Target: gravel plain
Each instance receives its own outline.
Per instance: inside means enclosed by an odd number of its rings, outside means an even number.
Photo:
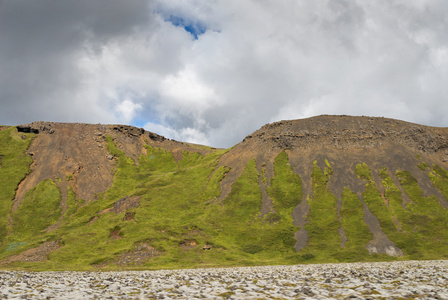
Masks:
[[[404,299],[448,299],[448,260],[444,261],[413,261],[366,263],[352,263],[250,267],[145,271],[91,272],[40,272],[0,271],[0,299],[7,299]]]

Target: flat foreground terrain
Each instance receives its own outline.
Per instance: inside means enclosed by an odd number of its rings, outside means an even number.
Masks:
[[[448,261],[405,261],[401,262],[321,264],[312,265],[274,266],[231,268],[174,270],[106,272],[27,272],[5,271],[0,272],[0,297],[6,299],[170,299],[192,299],[196,298],[217,299],[336,299],[356,298],[361,299],[421,298],[426,299],[448,299]]]

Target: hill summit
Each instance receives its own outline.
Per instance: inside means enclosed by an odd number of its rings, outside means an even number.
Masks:
[[[0,253],[1,265],[8,268],[63,269],[167,268],[322,262],[370,261],[406,259],[447,259],[448,252],[448,128],[436,128],[385,118],[338,116],[325,115],[306,119],[276,122],[264,126],[230,149],[219,149],[170,140],[142,129],[123,125],[79,124],[40,122],[12,127],[0,127]]]

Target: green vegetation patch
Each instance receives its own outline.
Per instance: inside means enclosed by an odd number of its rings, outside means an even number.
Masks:
[[[387,201],[381,195],[375,183],[372,179],[371,173],[369,167],[365,164],[358,164],[356,167],[356,173],[360,179],[362,179],[366,181],[365,189],[363,193],[363,198],[370,211],[378,218],[381,227],[385,234],[389,236],[391,234],[397,232],[397,226],[395,222],[394,223],[394,218],[389,209]]]
[[[366,260],[369,254],[365,247],[372,238],[368,225],[364,221],[364,216],[362,203],[356,194],[351,191],[348,187],[345,187],[342,194],[342,201],[340,213],[342,229],[343,229],[347,240],[344,245],[344,250],[340,258],[345,258],[345,261],[359,261]]]
[[[287,153],[283,151],[275,158],[274,165],[274,177],[271,181],[271,186],[268,186],[267,191],[273,200],[274,208],[277,212],[287,210],[286,215],[291,215],[294,208],[296,206],[300,203],[303,196],[302,193],[302,184],[300,176],[296,174],[294,174],[289,163]]]
[[[446,258],[448,246],[448,211],[441,205],[435,196],[425,197],[417,181],[410,172],[401,170],[396,172],[396,176],[399,178],[401,186],[413,201],[406,206],[409,220],[408,224],[412,225],[415,233],[415,240],[420,242],[420,253],[423,258],[432,258],[436,257],[441,258]]]
[[[226,150],[216,150],[206,155],[184,151],[181,159],[176,161],[172,152],[147,145],[145,153],[137,159],[128,157],[115,143],[112,137],[106,136],[107,148],[116,163],[111,189],[95,196],[97,200],[87,203],[77,198],[72,188],[68,186],[66,210],[58,228],[52,231],[46,231],[61,215],[61,192],[57,185],[70,184],[71,177],[56,181],[46,180],[27,193],[23,202],[12,216],[10,232],[0,249],[4,257],[32,248],[43,242],[60,239],[62,246],[48,256],[49,260],[41,263],[33,262],[18,263],[14,266],[38,270],[150,269],[203,267],[353,261],[390,259],[384,255],[369,255],[365,247],[371,238],[368,227],[364,222],[362,201],[347,187],[343,190],[339,216],[337,207],[338,199],[327,187],[333,173],[330,162],[326,159],[323,170],[314,162],[312,176],[313,196],[308,199],[310,210],[306,227],[309,235],[308,245],[297,253],[294,249],[294,233],[298,231],[292,219],[292,210],[303,200],[302,179],[292,171],[286,151],[281,153],[274,159],[273,176],[269,181],[266,175],[266,165],[257,166],[255,160],[249,160],[241,175],[232,185],[230,194],[220,202],[220,183],[231,169],[219,165],[219,160]],[[379,170],[385,192],[381,195],[366,164],[361,164],[356,167],[356,174],[367,183],[363,196],[370,210],[378,217],[382,229],[405,253],[407,258],[443,258],[446,253],[448,237],[446,210],[442,209],[435,198],[424,198],[415,179],[408,172],[400,171],[396,175],[412,200],[406,207],[402,204],[401,193],[386,169]],[[9,180],[17,170],[17,176],[0,191],[0,211],[5,231],[11,208],[11,202],[18,184],[29,170],[30,157],[25,153],[33,135],[26,135],[24,139],[13,130],[0,131],[0,140],[9,146],[1,149],[0,176]],[[274,211],[263,217],[260,213],[262,205],[262,193],[260,181],[272,199]],[[432,180],[442,191],[447,175],[445,170],[433,167],[430,174]],[[8,161],[15,160],[23,164],[19,169],[13,169]],[[341,248],[340,227],[344,230],[347,241]]]
[[[416,179],[412,176],[410,172],[402,170],[397,171],[395,175],[399,180],[402,187],[409,196],[412,202],[405,204],[403,202],[401,191],[395,184],[391,176],[386,168],[382,168],[379,172],[379,176],[384,190],[384,195],[381,195],[373,181],[365,179],[371,177],[365,167],[357,167],[357,175],[367,181],[365,191],[363,195],[364,199],[370,210],[379,220],[382,230],[397,247],[403,250],[406,259],[427,259],[444,258],[446,254],[447,244],[447,211],[439,203],[435,197],[424,197]]]
[[[309,223],[304,227],[307,229],[309,237],[307,246],[299,252],[304,260],[312,262],[335,262],[358,261],[370,261],[378,259],[390,259],[390,257],[383,255],[370,255],[365,247],[372,238],[368,225],[364,221],[363,204],[356,194],[351,191],[349,187],[345,187],[341,196],[341,200],[340,215],[338,217],[337,206],[338,198],[330,191],[327,185],[333,173],[330,164],[326,159],[326,165],[324,170],[320,169],[315,161],[313,165],[312,179],[313,191],[313,197],[308,199],[310,210],[308,217]],[[377,205],[379,195],[374,184],[371,180],[372,176],[367,164],[360,164],[356,166],[356,172],[361,179],[368,181],[364,195],[364,199],[369,198],[368,202],[374,204],[375,208],[382,209],[381,205]],[[342,239],[339,231],[341,227],[345,235],[346,241],[342,246]]]
[[[32,140],[35,135],[30,133],[19,133],[15,127],[12,127],[0,132],[0,181],[1,185],[0,192],[0,244],[7,234],[7,229],[8,217],[10,213],[12,202],[15,196],[15,192],[19,184],[30,171],[30,166],[32,162],[32,159],[26,152],[31,143]]]
[[[24,241],[25,238],[36,235],[57,221],[61,213],[61,208],[60,206],[62,198],[59,188],[52,180],[48,179],[41,182],[34,188],[28,191],[25,196],[23,201],[12,216],[12,231],[15,240]]]
[[[448,201],[448,171],[441,167],[437,165],[433,165],[433,167],[430,173],[429,172],[429,176],[435,187],[440,190],[446,200]]]
[[[309,237],[307,246],[302,250],[302,254],[314,254],[315,260],[331,262],[338,261],[337,254],[340,251],[341,239],[338,231],[341,226],[337,212],[337,199],[333,193],[327,188],[327,183],[332,172],[328,165],[324,173],[318,166],[316,161],[314,161],[312,175],[313,197],[308,199],[310,207],[310,211],[308,215],[309,223],[304,226],[308,232]]]
[[[296,261],[296,254],[293,248],[295,243],[294,234],[298,229],[294,226],[291,214],[295,205],[286,206],[278,196],[284,193],[291,193],[291,182],[281,181],[287,176],[292,176],[298,185],[293,187],[294,191],[298,193],[295,197],[296,201],[301,197],[301,180],[293,174],[287,160],[287,156],[285,152],[277,158],[274,167],[274,176],[271,181],[274,187],[270,191],[275,204],[276,214],[271,213],[263,218],[260,214],[262,196],[259,184],[259,174],[257,170],[255,160],[249,161],[243,173],[232,186],[232,191],[224,201],[222,206],[216,206],[210,207],[208,225],[213,233],[215,243],[225,248],[227,257],[236,263],[242,264],[253,263],[283,263]],[[277,193],[271,192],[277,189]]]
[[[84,204],[84,201],[80,199],[76,199],[76,195],[71,186],[68,186],[67,191],[67,207],[65,212],[64,215],[65,218],[68,218],[73,215],[82,204]]]
[[[113,184],[109,190],[98,196],[98,200],[83,206],[69,192],[67,212],[60,226],[52,235],[62,236],[64,247],[50,255],[51,261],[56,265],[77,269],[93,268],[99,264],[111,268],[162,268],[202,266],[224,260],[222,250],[207,228],[207,212],[210,207],[222,207],[215,201],[220,193],[219,183],[228,171],[225,167],[217,167],[218,159],[224,151],[217,151],[205,156],[195,152],[183,152],[183,159],[176,163],[172,153],[163,149],[146,146],[147,154],[140,157],[137,163],[117,147],[112,138],[107,137],[108,149],[115,158],[117,163]],[[139,264],[119,265],[121,261],[128,255],[132,257],[134,249],[144,242],[154,248],[157,254],[140,260]],[[125,206],[120,210],[107,210],[108,208],[119,207],[117,203],[125,203],[132,198],[139,205]],[[213,245],[213,251],[201,250],[205,244]]]

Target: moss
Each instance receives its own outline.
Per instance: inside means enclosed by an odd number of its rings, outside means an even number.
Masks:
[[[325,158],[325,162],[326,166],[324,172],[325,175],[329,176],[333,174],[333,173],[330,162],[326,159]]]
[[[309,237],[307,246],[301,251],[305,254],[314,254],[317,261],[339,261],[335,256],[340,250],[341,239],[338,232],[341,225],[337,213],[337,198],[330,191],[326,185],[330,175],[325,175],[323,171],[317,166],[317,160],[313,165],[312,179],[313,193],[313,197],[308,199],[310,210],[308,217],[309,223],[304,226],[308,233]]]
[[[193,166],[204,156],[199,153],[195,152],[191,152],[183,151],[182,154],[182,159],[183,160],[179,161],[179,168],[183,168],[191,166]],[[171,159],[168,159],[169,164],[172,164]],[[154,153],[149,155],[153,155],[154,157]]]
[[[67,218],[74,214],[81,204],[82,204],[81,201],[77,201],[75,192],[73,190],[71,186],[70,185],[67,189],[67,206],[66,210],[63,216]]]
[[[412,201],[404,205],[399,188],[395,186],[394,182],[386,168],[382,168],[379,173],[384,191],[384,195],[381,195],[372,181],[367,182],[364,194],[364,200],[373,214],[377,217],[384,232],[394,242],[396,246],[403,250],[406,258],[415,259],[443,258],[443,253],[446,248],[446,225],[447,217],[446,210],[442,209],[436,199],[432,197],[424,197],[416,179],[408,171],[400,170],[395,174],[399,180],[401,185]]]
[[[343,189],[342,197],[342,201],[340,213],[341,219],[341,224],[347,240],[345,244],[345,252],[349,252],[346,256],[349,261],[358,261],[366,259],[369,254],[365,247],[372,238],[372,234],[370,233],[368,225],[364,221],[363,205],[358,196],[347,187]]]
[[[264,163],[263,162],[261,171],[262,175],[262,178],[263,184],[267,185],[265,184],[267,184],[266,169],[266,164]]]
[[[177,165],[171,152],[162,149],[148,148],[148,155],[140,158],[138,165],[115,148],[110,139],[110,147],[117,157],[117,167],[112,187],[96,201],[77,209],[71,217],[65,220],[56,233],[64,238],[65,246],[52,255],[52,261],[64,265],[93,265],[98,261],[112,261],[121,253],[131,250],[142,238],[163,253],[145,263],[146,268],[153,266],[164,267],[175,266],[191,267],[202,264],[202,257],[210,254],[182,249],[178,246],[183,240],[191,238],[193,232],[198,245],[209,242],[204,216],[207,207],[211,206],[210,201],[217,198],[220,192],[219,183],[228,171],[225,167],[216,168],[217,160],[223,153],[218,151],[206,156],[189,153],[184,153],[183,158]],[[134,221],[125,221],[126,212],[98,214],[100,211],[113,206],[115,202],[126,196],[141,195],[139,207],[131,209],[134,216]],[[121,239],[110,239],[111,231],[119,227]],[[217,260],[225,259],[218,255]],[[213,244],[220,244],[212,240]]]
[[[244,245],[242,248],[243,251],[247,253],[254,254],[263,251],[263,247],[259,244],[247,244],[249,245]]]
[[[292,213],[292,209],[300,203],[302,198],[302,184],[299,175],[294,174],[289,163],[287,154],[283,151],[275,158],[274,165],[274,177],[271,181],[271,186],[267,187],[268,194],[272,197],[275,211],[278,211],[288,209],[288,214]]]
[[[55,182],[45,181],[27,195],[23,204],[41,213],[46,219],[34,219],[20,207],[13,216],[13,225],[7,238],[0,249],[3,257],[34,247],[40,243],[61,237],[64,246],[49,255],[49,260],[43,264],[23,263],[16,266],[34,269],[61,269],[94,270],[100,262],[108,269],[118,268],[117,259],[143,242],[158,250],[158,255],[147,260],[140,266],[126,267],[147,269],[303,263],[395,259],[379,255],[369,255],[364,247],[372,237],[363,219],[363,208],[360,200],[347,186],[343,191],[339,216],[337,210],[337,197],[331,193],[327,185],[333,174],[331,163],[326,159],[323,170],[314,162],[312,176],[313,196],[308,198],[310,210],[306,227],[309,235],[308,245],[297,253],[293,248],[295,243],[294,234],[299,228],[293,225],[292,212],[303,197],[301,177],[293,172],[286,151],[281,152],[274,160],[273,175],[269,183],[266,174],[266,165],[257,166],[255,160],[249,161],[241,175],[231,186],[231,191],[225,199],[220,200],[221,182],[231,170],[224,166],[218,167],[220,158],[227,150],[215,151],[205,155],[194,152],[183,152],[180,160],[176,161],[172,152],[146,145],[147,155],[143,155],[136,160],[125,155],[111,137],[106,136],[107,148],[116,162],[113,184],[109,190],[96,196],[96,201],[85,203],[77,197],[70,186],[67,191],[67,209],[58,228],[50,233],[44,230],[60,216],[60,192]],[[405,207],[402,202],[401,193],[386,168],[379,171],[385,193],[382,195],[373,181],[371,171],[365,163],[356,166],[356,173],[367,184],[363,196],[370,210],[378,217],[382,229],[406,254],[405,258],[442,258],[447,248],[447,215],[434,198],[425,198],[411,174],[401,170],[397,175],[403,188],[413,201]],[[139,205],[120,212],[111,211],[104,213],[104,209],[113,207],[118,200],[138,195]],[[262,195],[260,180],[272,199],[274,211],[261,217]],[[441,190],[447,176],[445,169],[433,167],[429,176]],[[9,158],[2,152],[0,166],[0,176]],[[341,226],[344,230],[347,240],[342,249],[339,233]],[[186,240],[195,241],[197,245],[190,247],[181,247]],[[30,207],[42,202],[44,196],[51,201],[36,208]],[[213,245],[210,251],[201,250],[204,244]],[[120,239],[111,239],[111,232],[119,233]],[[4,216],[7,220],[10,209],[10,200]],[[132,214],[133,220],[126,220],[126,214]],[[27,223],[34,224],[32,228],[20,225]],[[21,147],[22,139],[13,140]],[[38,210],[52,204],[44,211]],[[21,150],[24,157],[26,150]]]
[[[232,186],[232,191],[224,201],[222,206],[217,205],[211,206],[208,214],[210,218],[207,226],[215,243],[225,245],[229,254],[233,257],[235,262],[241,262],[246,259],[246,253],[251,255],[250,260],[265,262],[269,261],[286,262],[288,257],[294,261],[295,253],[293,247],[295,243],[294,232],[299,229],[294,226],[291,214],[294,205],[288,207],[278,206],[275,213],[271,212],[264,218],[260,217],[261,202],[262,196],[259,184],[259,175],[254,159],[247,164],[243,173]],[[274,175],[271,182],[278,182],[277,188],[282,189],[287,188],[289,184],[282,185],[280,179],[286,174],[293,175],[289,165],[280,163],[281,159],[277,159],[274,168]],[[288,169],[291,174],[287,172],[278,172],[282,169]]]
[[[397,231],[402,232],[409,232],[412,230],[412,226],[409,223],[409,214],[404,205],[402,198],[401,192],[397,186],[395,185],[386,168],[382,168],[379,174],[382,181],[382,185],[384,189],[384,196],[387,202],[388,207],[393,216],[397,225]]]
[[[145,145],[145,147],[147,150],[147,155],[140,157],[141,170],[143,170],[146,172],[150,171],[157,172],[172,172],[177,170],[177,165],[174,158],[172,152],[166,150]],[[198,160],[202,155],[195,153],[190,154],[184,151],[183,158],[179,165],[180,168],[191,166],[193,162]]]
[[[256,168],[255,160],[250,160],[243,173],[232,186],[232,190],[228,197],[224,200],[224,204],[228,211],[236,217],[240,217],[243,219],[258,215],[261,208],[261,199],[262,197],[260,188],[258,184],[258,180],[259,174]]]
[[[429,176],[434,185],[443,195],[446,200],[448,200],[448,171],[441,167],[437,165],[433,165],[433,167],[430,173],[429,172]]]
[[[425,162],[422,163],[417,166],[423,171],[426,171],[427,168],[430,168],[428,164]]]
[[[1,184],[0,193],[0,244],[6,236],[7,230],[7,225],[12,203],[14,199],[16,190],[19,184],[30,171],[30,166],[32,162],[32,159],[26,152],[36,134],[26,133],[19,133],[15,127],[12,127],[0,132],[0,180]]]
[[[409,171],[400,170],[395,173],[400,181],[401,185],[412,201],[407,206],[408,216],[409,220],[408,224],[412,225],[414,233],[414,240],[419,242],[419,251],[422,258],[443,258],[443,254],[448,246],[448,211],[442,207],[438,200],[435,196],[425,197],[416,180]]]
[[[367,181],[371,182],[371,173],[369,167],[368,168],[367,164],[364,163],[362,164],[357,164],[355,170],[356,173],[359,178]]]
[[[59,188],[53,181],[48,179],[41,182],[37,186],[26,193],[23,201],[16,211],[12,216],[13,223],[12,227],[13,235],[16,240],[22,241],[24,238],[38,234],[45,229],[57,221],[61,213],[60,205],[62,198]]]

